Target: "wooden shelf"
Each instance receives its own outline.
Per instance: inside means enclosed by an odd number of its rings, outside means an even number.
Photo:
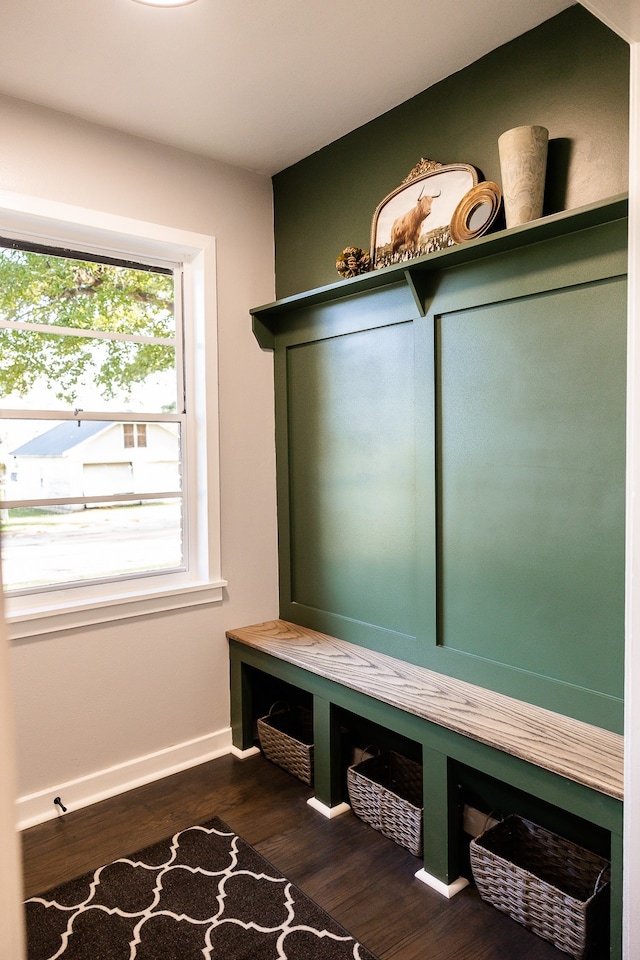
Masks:
[[[273,333],[279,317],[291,311],[339,300],[396,284],[408,284],[414,291],[420,287],[420,278],[424,275],[538,243],[625,218],[628,214],[628,196],[624,194],[582,207],[548,216],[524,225],[503,230],[411,260],[297,294],[254,308],[250,312],[254,319],[254,330],[257,322]],[[260,337],[256,328],[256,334],[262,345],[269,346],[268,338]]]

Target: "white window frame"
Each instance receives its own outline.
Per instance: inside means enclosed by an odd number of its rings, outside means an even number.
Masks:
[[[187,462],[187,524],[184,532],[190,567],[185,571],[92,584],[72,584],[67,588],[5,597],[5,612],[11,640],[126,618],[222,601],[227,583],[221,575],[216,276],[215,237],[209,236],[0,190],[0,235],[9,238],[172,268],[181,266],[183,277],[185,379],[187,394],[187,423],[183,454]]]

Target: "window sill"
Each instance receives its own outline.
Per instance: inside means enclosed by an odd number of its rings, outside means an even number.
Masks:
[[[85,599],[64,599],[61,595],[58,603],[52,600],[51,595],[39,606],[25,605],[34,598],[25,601],[14,598],[5,598],[5,615],[10,640],[17,640],[109,622],[176,610],[213,603],[221,603],[227,581],[219,580],[212,582],[142,588],[137,591],[98,597],[94,595]]]

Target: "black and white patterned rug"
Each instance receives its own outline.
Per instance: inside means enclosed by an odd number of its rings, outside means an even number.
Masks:
[[[231,960],[376,960],[372,954],[220,820],[214,819],[203,825],[190,827],[159,843],[26,901],[28,960]]]

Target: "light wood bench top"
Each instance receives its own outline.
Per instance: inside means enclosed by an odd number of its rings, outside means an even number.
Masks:
[[[483,743],[616,799],[623,800],[623,736],[483,688],[397,659],[283,620],[274,620],[226,632],[229,638],[472,739]]]

